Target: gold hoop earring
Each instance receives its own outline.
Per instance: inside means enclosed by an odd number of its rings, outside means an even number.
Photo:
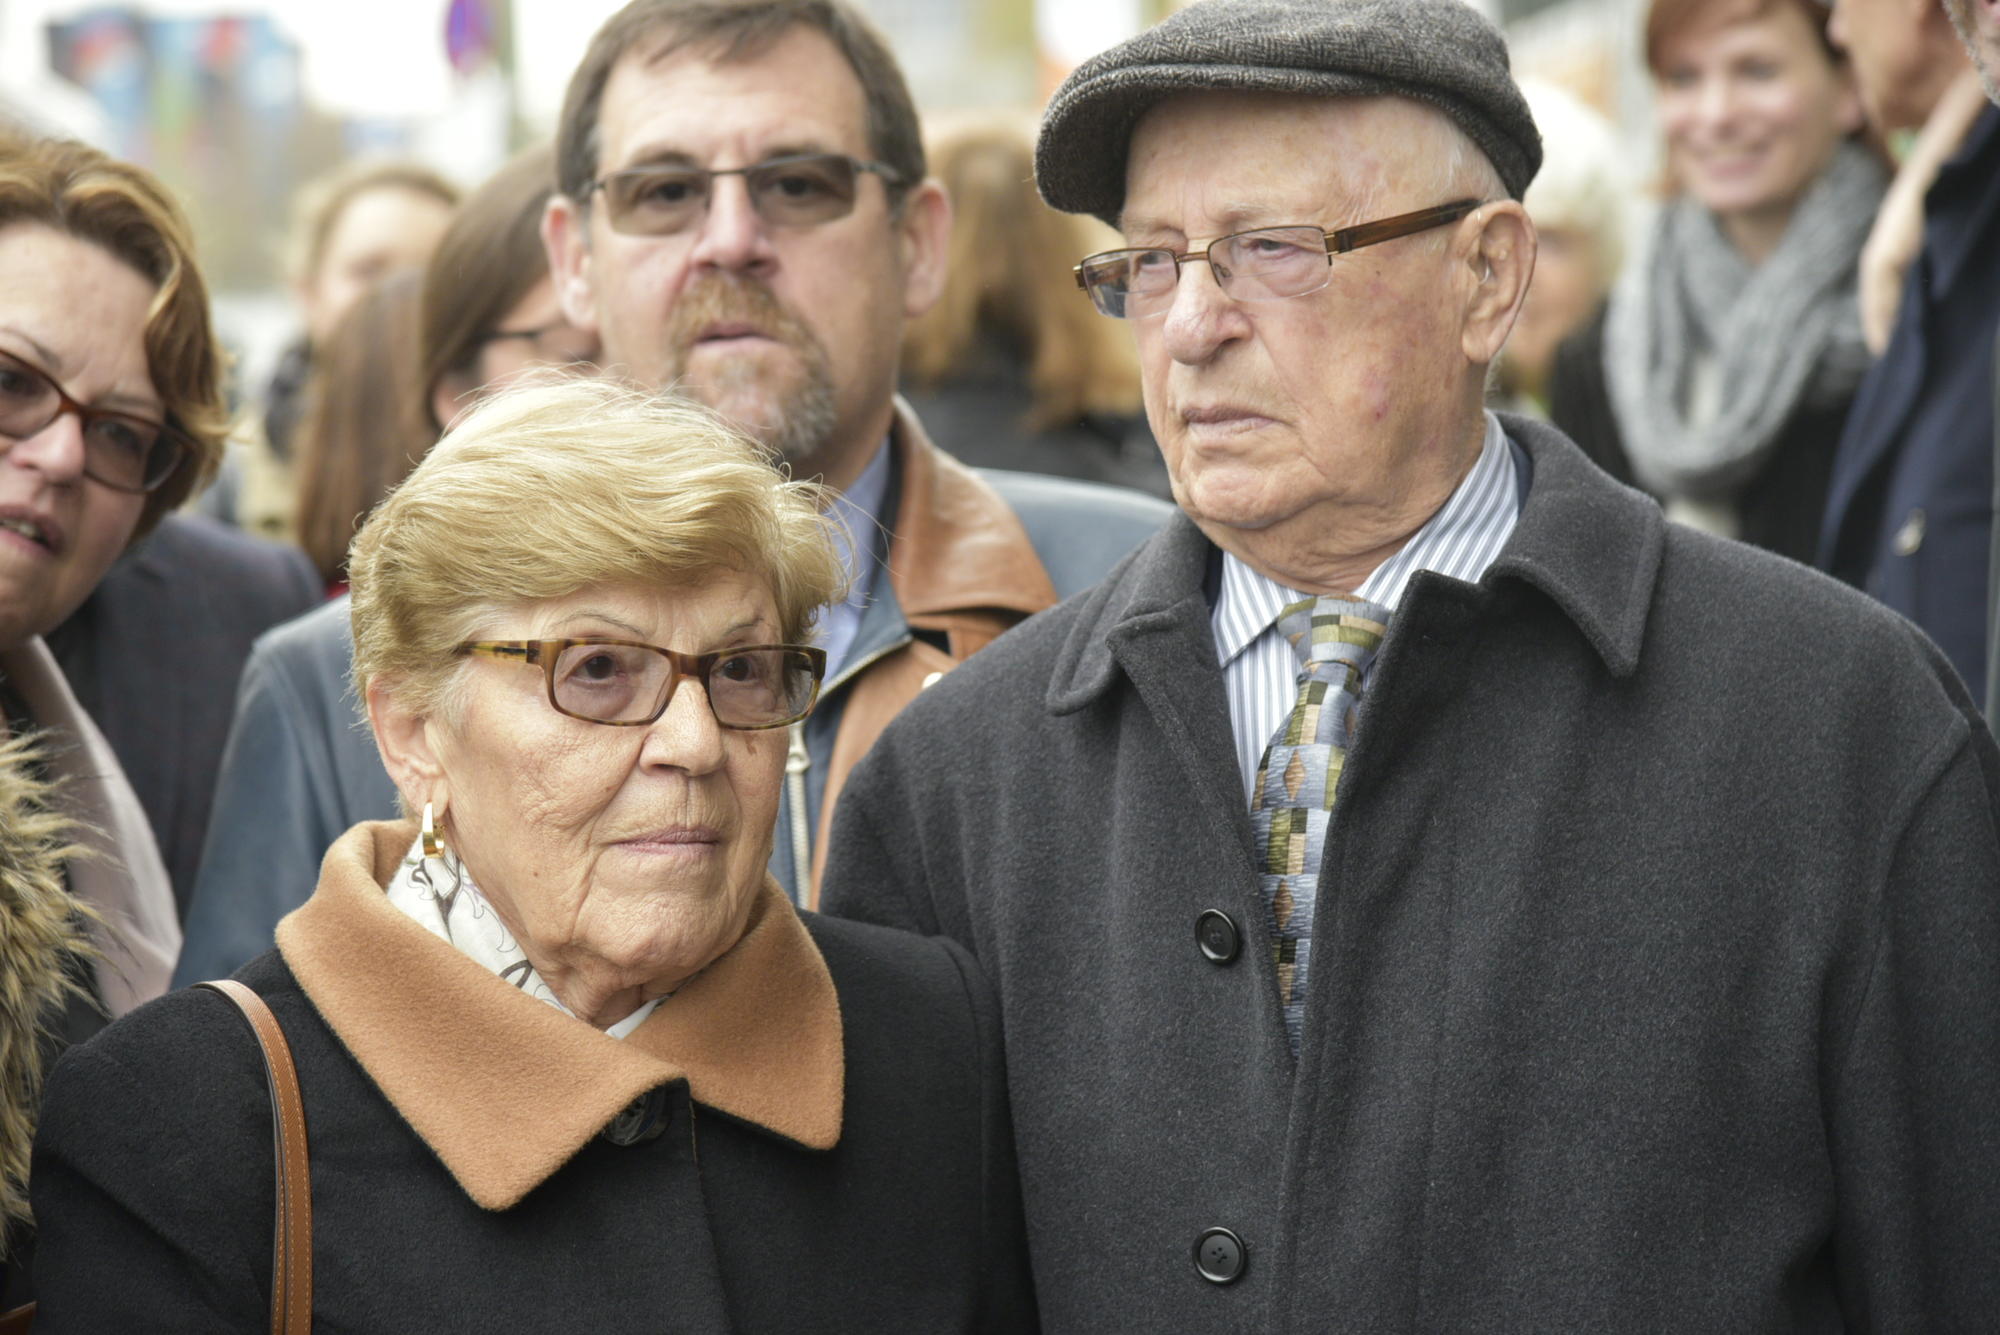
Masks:
[[[440,859],[444,853],[444,846],[437,826],[433,804],[427,800],[423,810],[420,831],[421,847],[424,856],[429,859]]]

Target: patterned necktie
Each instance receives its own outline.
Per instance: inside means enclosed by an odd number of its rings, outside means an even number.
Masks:
[[[1346,753],[1352,741],[1363,676],[1382,639],[1390,614],[1386,609],[1356,600],[1322,597],[1293,603],[1282,610],[1276,624],[1302,660],[1295,706],[1269,742],[1258,772],[1251,805],[1253,828],[1264,857],[1260,888],[1271,916],[1277,978],[1284,1022],[1294,1057],[1299,1052],[1311,929],[1327,827]]]

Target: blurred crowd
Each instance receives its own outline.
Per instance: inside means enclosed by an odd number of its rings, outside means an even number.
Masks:
[[[1135,294],[1148,266],[1204,264],[1225,284],[1238,251],[1130,250],[1103,219],[1050,207],[1037,192],[1036,111],[941,117],[898,139],[892,57],[836,23],[827,30],[863,87],[866,147],[806,131],[751,159],[727,138],[748,108],[809,106],[818,86],[786,16],[738,31],[692,7],[757,60],[701,62],[702,30],[620,65],[646,0],[610,21],[576,79],[557,140],[525,148],[487,181],[457,183],[411,161],[357,160],[302,192],[286,260],[297,330],[267,381],[226,404],[223,354],[181,205],[142,169],[77,144],[0,132],[0,736],[0,994],[0,1080],[0,1195],[10,1299],[35,1296],[37,1244],[27,1201],[29,1142],[45,1066],[168,989],[228,975],[268,952],[286,915],[325,898],[350,826],[424,817],[349,859],[387,875],[463,875],[433,829],[427,776],[460,763],[452,837],[468,837],[479,798],[492,829],[531,828],[561,799],[486,792],[549,782],[561,746],[515,726],[467,741],[487,702],[417,692],[397,653],[512,656],[560,723],[671,723],[675,682],[699,681],[730,738],[763,738],[769,799],[719,821],[753,826],[782,899],[817,908],[847,777],[893,718],[942,676],[1030,617],[1094,587],[1190,503],[1140,346],[1073,265],[1114,254]],[[1522,201],[1534,227],[1533,279],[1484,391],[1495,422],[1544,421],[1669,520],[1813,567],[1915,623],[1975,699],[2000,698],[1994,502],[2000,367],[2000,116],[1991,0],[1651,0],[1642,31],[1662,166],[1642,179],[1615,124],[1572,89],[1524,83],[1545,159]],[[751,647],[792,678],[781,700],[726,706],[725,671],[764,660],[677,641],[654,716],[565,690],[561,655],[729,621],[687,572],[720,570],[771,593]],[[758,461],[748,480],[712,480],[698,463],[642,506],[644,458],[616,448],[622,431],[679,433]],[[366,1055],[375,1011],[321,1003],[313,970],[366,972],[327,938],[286,958],[344,1047]],[[701,520],[663,517],[682,491],[754,489],[765,471],[791,491]],[[623,567],[588,544],[595,525],[624,523],[678,545]],[[812,1144],[814,1112],[752,1092],[732,1115]],[[568,421],[603,423],[604,457],[573,474],[543,455]],[[74,1302],[83,1224],[49,1225],[44,1278]],[[51,1158],[51,1201],[90,1196],[93,1165],[72,1131]],[[749,558],[741,536],[819,527],[827,553]],[[503,635],[457,633],[506,600],[555,610]],[[849,1023],[943,1002],[858,988]],[[534,582],[538,562],[608,594],[574,606]],[[597,1171],[554,1142],[506,1205],[551,1174]],[[711,117],[729,150],[696,162],[672,143]],[[845,233],[877,208],[895,244],[872,252]],[[644,1084],[606,1080],[588,1096],[618,1113]],[[568,1004],[602,1029],[646,1006]],[[746,71],[796,58],[795,78],[751,89]],[[844,990],[847,949],[837,932],[819,943]],[[204,1292],[231,1281],[221,1270],[162,1285]],[[765,1264],[741,1237],[723,1272]],[[553,875],[534,851],[512,869],[526,882]],[[874,1095],[851,1092],[848,1115],[867,1128]],[[128,1228],[195,1229],[174,1212]],[[550,970],[517,952],[503,978]],[[663,614],[634,589],[682,594]],[[810,1003],[751,992],[727,1005]],[[583,1230],[564,1246],[622,1248]]]

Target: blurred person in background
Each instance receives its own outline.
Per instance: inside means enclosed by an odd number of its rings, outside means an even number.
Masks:
[[[1870,247],[1889,268],[1882,308],[1893,311],[1883,354],[1870,368],[1839,441],[1816,554],[1818,565],[1912,619],[1936,641],[1966,683],[1986,683],[1989,557],[1993,529],[1997,311],[2000,306],[2000,108],[1989,104],[1946,12],[1935,0],[1835,0],[1831,35],[1850,55],[1867,115],[1882,132],[1914,131],[1914,138]]]
[[[423,271],[420,292],[404,279],[364,300],[332,347],[354,338],[351,353],[329,358],[330,364],[374,364],[387,349],[368,343],[376,320],[409,322],[392,335],[414,345],[372,383],[365,375],[348,379],[343,417],[378,420],[381,439],[349,432],[353,486],[323,498],[305,495],[301,537],[314,542],[330,574],[342,567],[357,520],[409,471],[459,411],[530,369],[591,361],[597,339],[567,323],[554,295],[538,228],[553,187],[553,148],[547,144],[523,151],[466,198]],[[324,851],[346,829],[364,820],[392,818],[397,800],[349,685],[352,642],[347,600],[340,597],[261,638],[246,666],[205,849],[207,860],[186,919],[186,941],[175,979],[184,984],[224,975],[269,948],[276,921],[307,898]]]
[[[1173,513],[1171,506],[1129,490],[1021,473],[975,474],[937,446],[896,392],[905,326],[934,305],[945,283],[951,206],[928,171],[915,108],[891,49],[863,14],[840,0],[634,0],[601,27],[569,85],[558,135],[558,189],[543,224],[558,292],[571,321],[600,335],[608,370],[648,389],[684,391],[752,433],[796,476],[823,480],[846,534],[850,592],[817,627],[830,664],[821,704],[795,728],[772,871],[801,904],[814,905],[832,814],[848,773],[891,719],[924,688],[1036,612],[1094,583]]]
[[[299,194],[285,265],[304,328],[285,350],[246,426],[247,438],[232,455],[217,486],[203,499],[205,511],[268,538],[291,539],[296,508],[294,435],[304,409],[304,397],[316,350],[325,344],[349,307],[373,284],[395,270],[422,266],[447,227],[460,192],[434,170],[411,162],[370,160],[347,164],[308,184]]]
[[[1063,259],[1103,249],[1110,243],[1100,223],[1047,208],[1032,181],[1032,119],[1003,114],[961,119],[927,135],[932,171],[951,199],[953,214],[944,288],[935,306],[907,324],[902,355],[904,395],[929,430],[961,461],[980,467],[1018,470],[1131,486],[1170,500],[1166,468],[1144,420],[1136,360],[1128,339],[1075,301],[1075,283]]]
[[[1614,129],[1602,115],[1561,86],[1524,78],[1520,85],[1544,140],[1544,165],[1522,200],[1535,223],[1539,243],[1534,274],[1520,314],[1498,364],[1497,386],[1501,399],[1492,406],[1548,418],[1550,384],[1563,343],[1586,326],[1592,331],[1585,339],[1594,358],[1606,297],[1624,262],[1630,224],[1627,200],[1633,186]]]
[[[1833,466],[1833,447],[1867,363],[1856,298],[1856,265],[1888,176],[1867,141],[1852,73],[1826,36],[1827,10],[1815,0],[1653,0],[1644,37],[1672,189],[1612,293],[1599,340],[1564,356],[1552,394],[1552,420],[1609,473],[1661,499],[1669,518],[1810,562]]]
[[[2000,105],[2000,5],[1993,0],[1940,0],[1958,32],[1991,100]]]
[[[0,881],[11,893],[0,900],[0,987],[8,998],[0,1065],[0,1212],[11,1225],[23,1221],[21,1142],[33,1120],[40,1026],[48,1022],[60,1042],[75,1041],[165,991],[180,940],[172,890],[143,811],[108,744],[78,702],[42,639],[80,604],[120,554],[198,487],[215,468],[226,424],[221,353],[211,328],[207,295],[182,211],[151,175],[76,142],[8,136],[0,139],[0,727],[13,739],[36,736],[39,760],[10,743],[0,755],[0,788],[8,798],[8,847],[26,855],[0,867]],[[89,942],[62,886],[89,912]]]
[[[796,912],[765,869],[786,759],[785,722],[811,709],[825,657],[803,640],[844,577],[813,487],[782,480],[745,436],[690,402],[573,379],[498,395],[466,414],[362,528],[353,553],[354,669],[408,819],[357,825],[328,851],[313,895],[240,978],[266,1000],[286,1031],[310,1121],[314,1324],[327,1331],[1030,1332],[1034,1327],[998,1024],[988,984],[959,945]],[[271,1110],[256,1041],[221,999],[188,988],[70,1051],[52,1075],[33,1162],[33,1201],[42,1229],[38,1331],[196,1333],[266,1329],[271,1305]]]
[[[359,523],[429,448],[438,435],[420,382],[419,303],[425,281],[422,269],[395,271],[360,295],[318,348],[296,439],[297,540],[332,596],[344,590],[347,551]]]

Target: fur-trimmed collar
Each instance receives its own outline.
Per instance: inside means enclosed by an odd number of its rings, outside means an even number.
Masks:
[[[621,1041],[520,992],[396,910],[382,890],[416,835],[414,822],[369,822],[351,829],[328,852],[314,896],[277,926],[278,948],[304,991],[333,1032],[474,1201],[490,1210],[508,1209],[553,1173],[645,1090],[685,1077],[697,1101],[807,1148],[829,1150],[840,1139],[845,1054],[837,995],[823,959],[782,891],[768,879],[744,937]]]

